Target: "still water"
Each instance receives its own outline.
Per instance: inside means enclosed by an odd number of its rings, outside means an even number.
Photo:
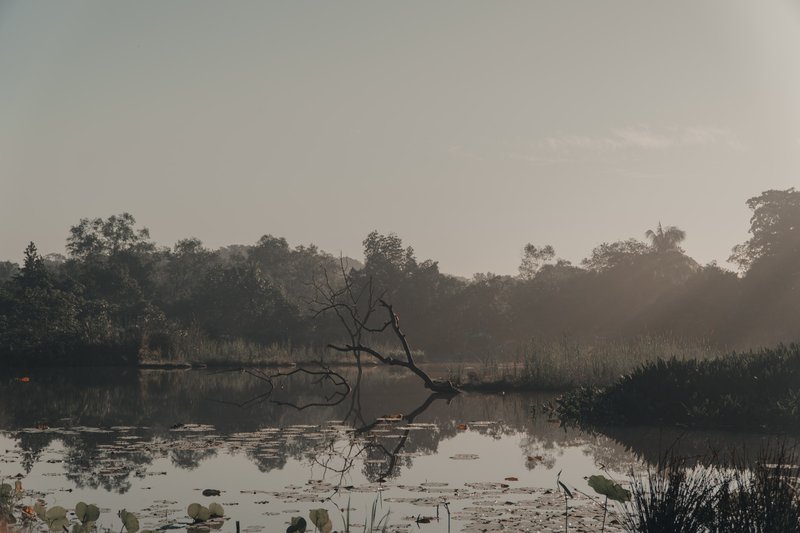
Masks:
[[[598,531],[603,509],[591,500],[585,477],[599,473],[623,482],[631,471],[656,460],[667,448],[679,446],[687,456],[745,441],[754,449],[762,437],[711,433],[689,434],[655,428],[592,434],[562,428],[542,413],[541,405],[554,397],[550,394],[461,394],[451,398],[431,396],[415,377],[392,368],[367,369],[359,381],[352,368],[341,372],[353,389],[303,373],[273,380],[274,388],[254,374],[232,371],[200,370],[182,371],[102,369],[40,371],[0,377],[0,477],[7,483],[20,479],[25,490],[19,502],[28,506],[37,498],[71,510],[78,501],[97,504],[103,512],[99,525],[119,531],[118,510],[124,508],[138,516],[143,529],[187,526],[186,507],[191,503],[222,503],[227,518],[219,530],[234,532],[238,521],[242,532],[285,532],[293,516],[308,518],[311,509],[327,508],[335,530],[341,531],[348,510],[353,531],[362,531],[374,509],[378,519],[388,514],[389,531],[564,531],[564,501],[556,486],[556,476],[577,492],[570,502],[570,531]],[[219,496],[203,496],[204,489],[220,490]],[[606,531],[619,530],[612,515]]]

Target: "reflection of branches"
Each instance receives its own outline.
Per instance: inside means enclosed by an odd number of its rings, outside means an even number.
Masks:
[[[411,430],[406,428],[394,447],[391,451],[381,444],[376,442],[371,444],[372,448],[380,450],[388,459],[388,464],[386,469],[381,472],[379,479],[384,479],[392,475],[396,466],[399,452],[404,448]],[[413,423],[417,416],[418,416],[428,409],[433,402],[439,399],[446,399],[448,404],[452,399],[455,394],[433,393],[426,400],[423,404],[409,414],[405,415],[404,419],[407,424]]]
[[[370,423],[357,427],[352,433],[351,438],[337,449],[337,439],[332,440],[324,450],[320,450],[312,460],[316,464],[322,467],[325,472],[336,473],[339,477],[338,487],[342,485],[345,477],[355,464],[357,459],[363,455],[375,453],[386,462],[386,467],[370,477],[380,482],[395,474],[400,453],[406,445],[411,429],[407,427],[398,437],[398,441],[389,447],[375,438],[370,438],[367,434],[381,426],[402,422],[406,424],[412,424],[418,416],[425,412],[435,401],[442,399],[449,401],[453,398],[455,394],[433,393],[418,407],[401,418],[379,418]],[[354,420],[363,419],[359,411],[351,409],[347,417],[353,416]],[[338,460],[340,464],[333,464]]]
[[[242,369],[238,371],[252,376],[267,383],[269,387],[265,392],[243,402],[237,402],[215,399],[209,400],[240,407],[246,407],[266,401],[275,405],[291,407],[301,411],[310,407],[331,407],[339,404],[350,394],[351,389],[346,379],[340,374],[324,366],[321,370],[312,370],[299,367],[287,372],[277,372],[269,374],[262,369]],[[311,384],[322,386],[327,382],[335,388],[330,394],[325,396],[323,402],[312,402],[300,405],[290,402],[271,398],[275,389],[274,380],[278,378],[287,378],[301,373],[310,376],[318,376]]]

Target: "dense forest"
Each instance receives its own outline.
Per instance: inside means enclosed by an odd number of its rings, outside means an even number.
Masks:
[[[363,242],[364,262],[332,256],[313,245],[291,247],[285,239],[266,234],[253,245],[234,245],[210,251],[196,238],[181,239],[172,249],[158,247],[130,214],[82,220],[68,230],[66,254],[40,254],[33,242],[26,248],[23,265],[0,261],[0,361],[4,364],[134,364],[145,358],[169,360],[190,340],[281,347],[288,353],[315,353],[342,335],[333,316],[315,316],[312,302],[316,285],[326,272],[330,283],[340,283],[345,274],[357,285],[372,282],[392,302],[414,347],[433,357],[455,358],[479,355],[513,355],[516,346],[532,338],[578,338],[586,341],[652,335],[698,339],[725,347],[740,348],[800,339],[800,192],[793,189],[767,191],[746,201],[752,211],[750,239],[733,249],[730,260],[739,267],[738,273],[713,264],[701,265],[684,253],[681,244],[687,234],[673,225],[639,232],[646,240],[630,239],[597,245],[579,265],[559,258],[551,245],[524,245],[518,276],[477,274],[470,280],[441,273],[435,260],[422,260],[394,234],[369,233]]]

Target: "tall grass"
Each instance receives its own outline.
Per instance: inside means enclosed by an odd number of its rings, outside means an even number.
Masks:
[[[250,366],[322,363],[327,365],[350,364],[356,363],[352,354],[340,352],[324,347],[297,346],[290,343],[279,343],[263,344],[239,338],[229,339],[216,339],[209,336],[199,328],[193,327],[186,330],[178,330],[145,338],[139,351],[139,362],[143,364],[198,364],[212,366]],[[381,344],[369,345],[386,356],[404,359],[405,355],[398,346]],[[417,361],[424,361],[426,355],[421,351],[411,352]],[[363,364],[369,364],[376,360],[364,353],[361,359]]]
[[[687,470],[681,460],[671,457],[658,470],[649,470],[645,476],[633,477],[631,484],[632,500],[628,507],[624,508],[622,519],[626,531],[638,533],[693,533],[698,532],[721,533],[800,533],[800,501],[797,490],[797,482],[800,469],[796,452],[782,445],[763,450],[755,466],[745,467],[746,461],[727,466],[702,466]]]
[[[373,501],[371,513],[363,526],[362,533],[369,533],[377,531],[381,533],[387,533],[388,527],[389,512],[388,511],[380,518],[378,514],[378,509],[380,496]],[[354,527],[351,523],[350,510],[350,501],[349,498],[345,513],[342,518],[343,522],[343,533],[354,533]]]
[[[677,337],[657,336],[642,336],[626,339],[598,339],[592,342],[583,341],[565,336],[556,340],[531,339],[517,346],[514,357],[509,361],[490,355],[481,360],[475,369],[469,372],[462,368],[455,369],[452,377],[464,387],[473,389],[512,388],[564,390],[578,386],[601,386],[610,384],[621,376],[646,363],[662,359],[692,359],[703,360],[720,356],[725,351],[706,342]]]
[[[706,530],[706,525],[710,522],[720,482],[711,470],[703,469],[688,470],[679,461],[672,461],[662,470],[648,469],[646,474],[633,477],[631,483],[632,500],[630,512],[624,514],[623,523],[627,531],[642,533],[697,533]]]
[[[155,341],[145,342],[139,357],[141,363],[165,363],[176,364],[180,363],[201,364],[212,366],[228,365],[237,366],[278,365],[321,360],[324,356],[335,357],[326,350],[313,349],[306,346],[295,346],[290,343],[281,343],[263,344],[238,338],[232,339],[217,339],[210,337],[197,327],[175,331]]]

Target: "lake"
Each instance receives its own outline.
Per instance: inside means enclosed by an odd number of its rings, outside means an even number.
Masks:
[[[692,457],[727,448],[734,441],[755,449],[768,437],[714,432],[686,432],[658,428],[622,429],[594,434],[562,428],[543,413],[542,404],[555,398],[553,394],[460,394],[452,398],[431,396],[418,380],[401,369],[367,368],[359,381],[353,368],[338,370],[353,388],[301,373],[273,380],[274,388],[251,372],[209,370],[65,369],[6,374],[0,380],[0,475],[6,483],[20,479],[25,490],[21,504],[31,504],[36,497],[71,510],[78,501],[96,504],[104,511],[98,523],[117,532],[121,524],[115,513],[124,507],[138,516],[143,530],[167,526],[184,528],[190,523],[185,510],[190,503],[222,503],[227,520],[213,525],[224,531],[255,531],[284,532],[295,515],[309,519],[310,509],[326,508],[336,530],[341,531],[348,511],[355,531],[362,531],[374,508],[379,519],[388,513],[389,531],[564,531],[564,500],[556,485],[557,476],[575,492],[569,516],[570,531],[599,531],[603,509],[593,501],[585,478],[598,473],[622,482],[670,449]],[[203,496],[204,489],[220,490],[219,496]],[[606,531],[619,529],[611,515]]]

